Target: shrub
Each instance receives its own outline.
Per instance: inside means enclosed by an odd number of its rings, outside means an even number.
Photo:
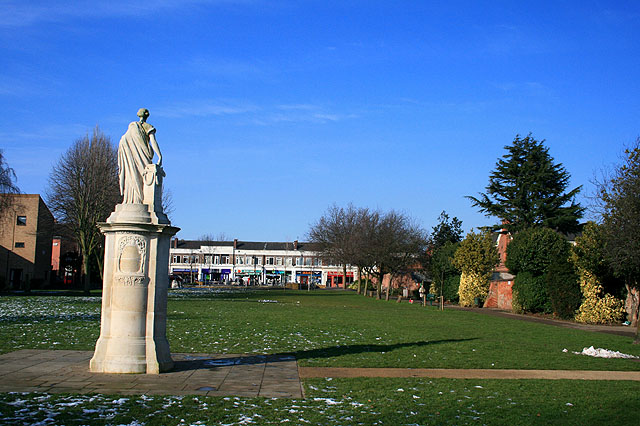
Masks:
[[[550,265],[545,276],[546,285],[553,313],[564,319],[569,319],[573,318],[582,301],[582,295],[578,277],[572,264],[567,261],[558,261]]]
[[[451,275],[446,277],[444,282],[443,295],[445,299],[456,304],[459,300],[459,295],[458,293],[461,279],[461,275]]]
[[[544,276],[536,276],[529,272],[520,272],[515,278],[512,289],[513,293],[512,305],[514,312],[522,313],[525,312],[545,312],[547,313],[551,311],[551,306],[547,290]]]
[[[597,278],[589,272],[582,270],[580,274],[580,284],[583,296],[583,300],[575,317],[576,321],[586,323],[602,324],[618,322],[624,318],[625,312],[623,302],[610,294],[604,294],[603,287],[598,282]]]
[[[461,276],[459,274],[451,275],[445,276],[443,289],[441,290],[445,300],[455,303],[457,303],[459,299],[458,293],[460,284]],[[441,287],[440,289],[440,284],[434,281],[431,284],[429,288],[429,293],[436,295],[440,295]]]
[[[458,293],[459,297],[459,304],[462,306],[474,306],[476,298],[483,299],[487,296],[490,283],[490,274],[480,274],[463,272],[460,278],[459,289]]]
[[[455,252],[452,264],[462,272],[458,289],[459,303],[463,306],[470,306],[474,304],[474,299],[479,298],[483,299],[487,296],[489,288],[491,272],[499,261],[499,256],[489,233],[476,233],[472,232],[468,233]]]
[[[534,275],[539,276],[545,274],[548,268],[554,261],[567,259],[569,256],[569,246],[565,238],[557,232],[547,228],[530,228],[517,233],[507,248],[507,258],[505,264],[512,274],[517,275],[522,272],[528,272]]]

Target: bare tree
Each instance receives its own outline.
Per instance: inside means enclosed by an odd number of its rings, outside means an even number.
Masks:
[[[198,240],[208,242],[212,242],[229,241],[229,237],[224,232],[220,232],[216,234],[210,233],[205,233],[198,237]]]
[[[389,300],[390,293],[394,278],[408,274],[414,269],[420,267],[421,260],[426,250],[428,238],[425,232],[413,219],[393,211],[388,214],[387,220],[395,224],[393,227],[395,232],[388,243],[388,252],[386,256],[387,273],[389,274],[389,283],[386,290],[385,300]]]
[[[382,294],[382,282],[385,275],[389,274],[390,279],[386,297],[388,301],[392,281],[395,276],[409,272],[410,267],[417,263],[426,246],[426,236],[424,231],[409,217],[404,214],[392,210],[382,215],[371,239],[368,249],[375,265],[374,273],[377,277],[376,295],[379,300]]]
[[[83,277],[84,289],[87,294],[90,289],[91,256],[96,256],[102,276],[103,238],[96,224],[105,220],[120,200],[117,166],[117,150],[112,144],[110,138],[106,136],[96,127],[90,139],[88,135],[75,141],[71,147],[65,152],[54,167],[49,177],[49,188],[46,195],[47,203],[59,222],[65,224],[73,234],[79,246],[83,261]]]
[[[365,208],[356,208],[350,203],[345,209],[334,204],[328,208],[324,215],[315,223],[311,227],[308,233],[308,239],[319,246],[319,250],[323,259],[327,261],[342,265],[344,284],[346,289],[347,264],[358,266],[361,272],[359,264],[364,257],[362,253],[366,245],[365,223],[371,213]]]
[[[360,278],[363,270],[369,275],[377,275],[377,297],[381,298],[383,277],[389,273],[391,278],[408,272],[413,265],[418,263],[418,257],[423,253],[426,243],[425,232],[406,215],[393,211],[384,214],[364,208],[355,208],[352,204],[343,209],[333,204],[311,228],[308,234],[310,240],[318,245],[323,258],[343,265],[343,272],[346,281],[346,264],[357,266]],[[363,290],[366,294],[368,281]]]
[[[16,176],[14,170],[10,167],[9,167],[4,158],[3,152],[4,151],[0,150],[0,212],[6,208],[10,202],[10,198],[5,196],[7,194],[16,194],[20,192],[15,182],[16,180]]]
[[[172,191],[168,188],[163,185],[161,189],[162,190],[161,199],[161,207],[164,214],[168,217],[170,221],[173,221],[173,214],[175,210],[173,195]]]

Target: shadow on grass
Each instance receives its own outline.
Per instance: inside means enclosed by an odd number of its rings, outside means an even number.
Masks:
[[[204,355],[177,354],[173,356],[175,365],[173,371],[187,371],[208,368],[227,367],[237,365],[251,365],[308,359],[336,357],[343,355],[366,353],[382,353],[409,347],[421,347],[431,345],[477,340],[477,338],[466,338],[464,339],[448,339],[390,344],[360,344],[340,346],[334,346],[316,349],[295,351],[264,355],[231,355],[216,357]]]
[[[412,342],[389,344],[360,344],[340,346],[334,346],[316,349],[295,351],[283,353],[277,355],[287,355],[295,357],[297,360],[308,359],[335,357],[343,355],[348,355],[364,353],[381,353],[390,352],[397,349],[412,347],[420,347],[432,345],[476,340],[476,338],[467,338],[463,339],[447,339],[428,341]]]

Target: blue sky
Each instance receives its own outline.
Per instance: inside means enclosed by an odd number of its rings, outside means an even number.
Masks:
[[[72,1],[0,1],[0,148],[17,174],[19,187],[25,193],[45,193],[51,168],[72,143],[98,125],[116,144],[141,106],[150,110],[175,206],[174,225],[181,227],[180,238],[196,238],[206,232],[247,240],[303,240],[309,227],[331,203],[401,210],[430,230],[441,210],[461,219],[465,230],[494,222],[476,211],[465,197],[483,191],[497,160],[518,133],[546,140],[552,156],[570,172],[573,186],[584,185],[583,195],[589,194],[594,173],[618,160],[621,150],[640,135],[640,3],[633,1],[476,2],[472,1],[289,1],[231,0],[70,2]]]

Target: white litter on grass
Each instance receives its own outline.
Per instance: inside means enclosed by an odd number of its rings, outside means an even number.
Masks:
[[[625,354],[618,351],[613,351],[601,348],[595,348],[592,346],[588,348],[585,347],[581,352],[573,352],[574,354],[581,355],[585,355],[594,357],[607,358],[616,358],[633,359],[637,359],[638,357],[633,355]],[[564,352],[568,351],[565,348],[563,351]]]
[[[343,403],[340,401],[336,401],[335,399],[329,398],[324,398],[317,397],[313,399],[315,400],[313,401],[323,401],[328,405],[337,405]]]

